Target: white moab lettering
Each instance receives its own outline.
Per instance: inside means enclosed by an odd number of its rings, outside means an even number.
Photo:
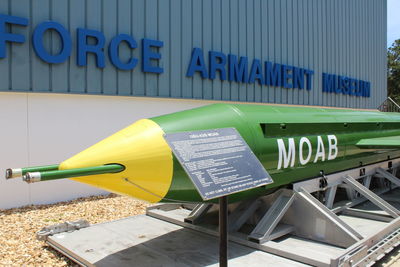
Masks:
[[[283,139],[277,139],[279,154],[277,169],[279,170],[283,168],[294,167],[295,162],[296,158],[296,152],[297,146],[294,138],[288,138],[287,148]],[[327,135],[326,137],[328,141],[327,148],[327,156],[325,153],[325,145],[322,136],[317,136],[317,146],[315,156],[313,162],[315,163],[319,161],[333,160],[337,157],[339,150],[337,137],[334,135]],[[298,160],[301,165],[305,165],[310,162],[313,154],[313,149],[311,141],[306,137],[301,137],[298,143]]]
[[[302,137],[299,142],[299,161],[301,165],[304,165],[308,163],[311,157],[312,152],[312,148],[311,143],[308,138],[304,137]],[[308,153],[306,158],[304,160],[303,153],[303,147],[305,143],[308,147]]]
[[[325,150],[323,141],[321,136],[318,136],[317,139],[317,151],[315,156],[314,163],[316,163],[317,162],[320,157],[321,159],[321,161],[325,161]]]
[[[332,160],[336,158],[338,153],[337,143],[337,139],[335,135],[329,135],[327,136],[329,145],[328,160]]]
[[[282,168],[282,164],[283,164],[283,168],[287,168],[288,166],[293,167],[295,163],[295,145],[294,138],[289,138],[288,141],[288,150],[286,150],[285,144],[283,140],[284,139],[277,139],[278,149],[279,149],[278,170]]]

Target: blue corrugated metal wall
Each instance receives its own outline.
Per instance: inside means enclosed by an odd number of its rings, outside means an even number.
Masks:
[[[139,65],[132,71],[116,70],[106,56],[106,67],[102,69],[96,67],[93,55],[89,55],[88,66],[79,68],[76,63],[76,48],[73,47],[71,58],[63,64],[50,65],[43,62],[36,56],[29,40],[23,44],[7,44],[7,57],[0,60],[0,91],[60,92],[117,95],[154,96],[165,97],[207,99],[353,107],[364,108],[375,108],[386,98],[386,0],[201,0],[24,0],[0,0],[0,13],[30,18],[30,27],[12,27],[12,32],[22,34],[29,39],[36,24],[48,20],[52,20],[60,23],[69,30],[74,44],[76,44],[76,28],[80,27],[98,30],[104,33],[108,42],[119,33],[126,33],[134,36],[139,45],[137,50],[122,49],[121,57],[128,58],[131,54],[140,58],[140,38],[162,39],[165,45],[161,48],[162,58],[159,64],[165,69],[163,74],[142,73]],[[212,50],[248,57],[250,62],[254,58],[302,67],[315,70],[312,91],[261,86],[257,83],[247,84],[226,81],[203,79],[197,73],[192,79],[185,76],[193,47],[202,48],[205,54]],[[371,82],[371,98],[322,93],[322,72],[344,75]],[[59,43],[57,35],[49,33],[44,42],[47,49],[55,51]]]

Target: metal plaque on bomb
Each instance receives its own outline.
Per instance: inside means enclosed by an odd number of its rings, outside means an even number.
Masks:
[[[235,128],[222,128],[218,129],[173,133],[165,134],[164,137],[171,148],[174,154],[196,187],[203,200],[207,200],[247,190],[272,183],[273,181],[262,165],[244,140]]]

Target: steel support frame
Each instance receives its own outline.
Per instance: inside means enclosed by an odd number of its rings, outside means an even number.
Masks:
[[[308,264],[326,266],[355,266],[355,264],[362,266],[373,261],[382,253],[400,242],[400,235],[399,231],[400,225],[400,212],[377,195],[390,190],[384,189],[372,192],[369,187],[373,175],[377,174],[398,186],[398,178],[387,171],[389,163],[386,161],[326,176],[328,184],[325,188],[326,192],[325,205],[310,194],[321,190],[318,178],[293,184],[293,190],[282,190],[249,236],[237,232],[260,206],[261,202],[256,199],[241,203],[229,215],[230,224],[229,229],[231,233],[230,240],[278,255],[300,261]],[[332,228],[339,232],[339,239],[348,239],[344,244],[337,243],[337,240],[326,242],[347,248],[340,256],[331,259],[331,264],[327,264],[306,258],[286,250],[284,251],[270,246],[268,241],[289,233],[302,236],[301,232],[296,232],[296,227],[292,225],[283,229],[277,235],[274,231],[289,209],[302,207],[304,209],[306,204],[308,210],[312,210],[327,221],[332,223]],[[348,209],[369,199],[390,214],[383,220],[390,223],[383,229],[370,237],[364,238],[334,214],[346,210],[355,214],[357,213]],[[338,186],[342,186],[344,184],[362,196],[350,201],[341,207],[333,207],[334,200]],[[216,229],[205,228],[200,225],[186,223],[176,218],[169,218],[166,212],[159,213],[150,211],[156,209],[153,207],[148,211],[148,215],[176,223],[183,226],[214,235],[218,235]],[[196,221],[200,221],[202,217],[207,215],[208,206],[198,206],[189,217],[196,215]],[[400,165],[400,159],[390,160],[394,172]],[[325,242],[328,240],[319,240],[308,233],[306,237],[319,241]],[[379,215],[364,216],[370,219],[379,219]],[[356,181],[362,178],[364,185]]]
[[[355,241],[353,245],[349,246],[341,256],[331,260],[330,266],[364,266],[371,262],[373,263],[378,256],[385,253],[389,248],[400,244],[400,211],[395,208],[377,195],[388,191],[385,189],[373,192],[369,189],[373,175],[378,174],[390,181],[393,185],[400,187],[400,180],[390,172],[386,170],[389,165],[387,161],[367,166],[365,166],[351,170],[326,176],[328,185],[325,189],[326,191],[325,206],[312,196],[310,193],[320,191],[319,179],[315,179],[293,184],[294,191],[301,196],[305,195],[310,203],[319,207],[324,207],[332,210],[336,192],[338,187],[345,184],[346,190],[351,201],[344,209],[335,209],[334,212],[344,211],[349,214],[370,219],[382,220],[390,223],[386,228],[369,237],[364,238],[353,229],[344,223],[336,216],[330,217],[333,221],[339,219],[337,227],[343,227],[349,236],[353,235]],[[351,207],[367,200],[369,200],[386,212],[391,218],[385,218],[379,215],[367,214],[360,211],[346,211]],[[256,225],[256,229],[268,229],[265,236],[259,237],[259,241],[272,240],[267,236],[272,230],[267,226]],[[400,159],[391,160],[394,174],[400,164]],[[271,227],[277,226],[277,222],[271,218],[268,220],[261,220],[260,223],[268,222]],[[250,237],[260,236],[259,232],[253,231]],[[363,178],[363,185],[356,180]],[[283,214],[279,214],[276,219],[282,218]],[[286,207],[281,213],[286,212],[289,207]],[[322,208],[321,212],[326,214],[326,210]],[[359,193],[362,197],[356,195]],[[357,177],[356,179],[350,175]],[[358,174],[363,173],[363,175]]]
[[[347,174],[344,178],[343,176],[343,182],[351,186],[354,190],[358,192],[366,198],[386,212],[392,217],[395,218],[399,217],[400,211],[398,210],[394,207],[367,188],[357,181],[352,177],[348,175]]]
[[[378,176],[393,183],[394,186],[400,186],[400,180],[391,173],[385,170],[391,165],[392,172],[395,172],[400,165],[400,159],[394,159],[361,167],[324,176],[327,178],[327,184],[325,196],[325,205],[335,213],[343,212],[347,213],[352,212],[350,208],[368,200],[369,199],[365,197],[367,192],[370,192],[366,195],[370,195],[378,196],[390,190],[390,188],[381,189],[374,191],[370,191],[369,187],[373,176]],[[301,188],[311,193],[321,190],[318,179],[314,179],[295,183],[292,188],[297,191]],[[334,206],[334,200],[336,193],[338,187],[344,187],[349,197],[350,201],[337,202]],[[357,189],[358,185],[348,181],[346,181],[346,177],[351,177],[355,180],[363,179],[363,186],[358,188],[365,193],[358,191]],[[378,202],[387,205],[391,205],[383,200]],[[365,218],[372,218],[377,216],[370,216],[366,213]],[[388,220],[382,216],[381,220],[386,221]],[[363,216],[359,213],[359,218]],[[364,188],[369,191],[362,190]],[[392,212],[393,216],[396,217]]]
[[[272,205],[267,211],[251,233],[248,237],[249,240],[253,240],[260,243],[263,243],[279,236],[275,235],[275,236],[272,235],[273,231],[291,206],[296,197],[294,193],[288,190],[284,190],[279,193],[278,198],[274,201]],[[294,230],[293,226],[290,231]],[[287,234],[286,230],[284,233]]]
[[[284,224],[284,231],[290,228],[293,235],[341,247],[347,247],[362,239],[362,236],[343,221],[336,215],[304,189],[300,189],[298,193],[288,190],[284,190],[280,192],[278,197],[267,211],[247,238],[261,244],[281,236],[273,232],[283,218]],[[298,220],[301,216],[302,220]]]

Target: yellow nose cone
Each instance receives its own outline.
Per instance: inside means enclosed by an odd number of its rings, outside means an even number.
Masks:
[[[160,126],[151,120],[145,119],[137,122],[107,138],[92,146],[60,164],[60,170],[94,166],[115,163],[125,166],[125,170],[121,172],[112,174],[105,174],[74,178],[74,180],[107,190],[116,193],[133,197],[151,202],[159,202],[167,193],[171,184],[173,172],[173,163],[172,152],[163,137],[164,133]]]

